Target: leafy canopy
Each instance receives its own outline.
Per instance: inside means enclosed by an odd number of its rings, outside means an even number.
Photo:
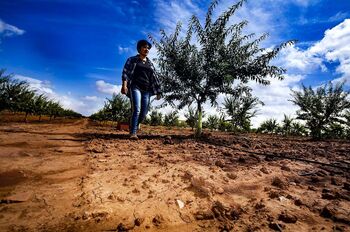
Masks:
[[[213,20],[213,11],[220,1],[214,0],[210,5],[207,12],[204,24],[203,26],[197,16],[193,15],[188,26],[186,36],[180,37],[182,26],[178,23],[174,33],[169,35],[162,29],[160,42],[150,36],[150,40],[154,43],[158,53],[158,62],[160,69],[159,73],[163,88],[165,104],[177,105],[178,109],[182,109],[185,105],[190,106],[193,102],[197,107],[198,122],[197,130],[201,128],[201,120],[202,104],[209,100],[213,106],[217,105],[217,97],[219,93],[228,94],[233,94],[234,90],[232,86],[235,81],[246,83],[249,81],[255,81],[266,86],[270,83],[268,77],[283,79],[284,69],[270,64],[270,62],[279,52],[284,47],[294,43],[290,41],[281,44],[273,49],[260,48],[260,43],[267,38],[267,33],[254,39],[255,34],[243,35],[242,31],[248,22],[244,21],[231,25],[229,24],[229,20],[234,14],[243,4],[246,0],[241,0],[234,4],[221,14],[217,19]]]
[[[349,93],[344,91],[343,88],[345,82],[338,83],[334,86],[331,82],[314,90],[310,87],[302,86],[302,91],[296,91],[292,90],[292,102],[301,108],[297,111],[297,118],[306,121],[306,126],[310,131],[312,137],[316,139],[320,139],[329,128],[335,126],[331,124],[337,123],[341,125],[342,124],[346,124],[346,116],[344,119],[344,114],[347,109],[350,109],[350,102],[348,98]]]

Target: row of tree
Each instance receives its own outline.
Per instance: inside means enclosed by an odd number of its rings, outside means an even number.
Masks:
[[[25,121],[27,121],[28,115],[35,115],[39,116],[39,120],[41,120],[42,115],[46,115],[50,117],[50,119],[58,117],[82,117],[82,115],[69,109],[64,109],[59,102],[50,99],[43,94],[39,94],[34,90],[30,88],[29,84],[25,81],[21,81],[17,79],[13,78],[13,74],[5,74],[5,69],[0,69],[0,112],[5,110],[16,113],[17,112],[21,112],[25,113]]]
[[[286,115],[279,125],[276,119],[269,119],[265,121],[256,129],[251,129],[251,120],[257,113],[257,107],[264,104],[257,97],[253,97],[251,88],[241,85],[235,88],[235,94],[228,95],[224,100],[222,109],[220,108],[221,113],[217,115],[208,115],[207,119],[203,122],[203,128],[207,128],[211,130],[247,132],[255,131],[261,133],[279,134],[287,136],[291,135],[296,136],[305,136],[309,135],[316,139],[325,138],[350,138],[350,102],[348,98],[349,93],[343,90],[344,83],[339,83],[334,86],[331,82],[315,90],[310,87],[303,86],[302,91],[292,91],[292,102],[300,107],[296,119]],[[185,115],[186,121],[180,121],[177,109],[166,114],[162,114],[159,110],[152,110],[143,123],[148,125],[157,126],[161,125],[169,127],[173,126],[180,127],[184,127],[188,126],[194,129],[198,123],[198,114],[194,107],[189,107]],[[97,113],[92,115],[90,118],[101,121],[128,121],[130,116],[130,104],[128,99],[121,94],[113,95],[111,99],[107,99],[103,108]]]

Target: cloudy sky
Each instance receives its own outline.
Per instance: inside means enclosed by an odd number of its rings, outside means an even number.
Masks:
[[[98,111],[103,105],[105,98],[120,91],[121,71],[128,56],[136,55],[135,42],[151,34],[158,38],[160,28],[171,33],[179,20],[186,26],[190,17],[194,14],[203,19],[211,0],[152,0],[146,1],[134,0],[130,1],[118,0],[0,0],[0,68],[5,68],[8,73],[13,73],[17,78],[27,80],[36,89],[61,102],[63,106],[70,108],[85,115],[89,115]],[[254,83],[250,84],[255,93],[266,105],[259,109],[259,115],[252,121],[255,126],[265,119],[271,118],[282,119],[284,114],[293,116],[297,107],[290,102],[290,89],[299,89],[302,83],[316,87],[331,81],[347,80],[347,90],[350,84],[350,0],[248,0],[232,19],[231,24],[246,19],[250,22],[244,32],[260,34],[267,32],[270,37],[261,45],[268,48],[275,46],[284,41],[292,39],[298,40],[297,44],[284,50],[273,62],[288,70],[283,81],[272,80],[271,86],[260,86]],[[214,13],[217,17],[235,1],[221,0]],[[205,109],[207,115],[217,112],[208,105]],[[151,49],[150,56],[155,57],[157,52]],[[223,100],[223,96],[219,96],[219,102]],[[172,110],[168,108],[162,111]]]

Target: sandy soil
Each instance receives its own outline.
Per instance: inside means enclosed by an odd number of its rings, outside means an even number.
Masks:
[[[328,141],[316,142],[301,138],[288,138],[264,135],[206,132],[204,137],[199,140],[193,139],[190,129],[174,130],[159,127],[143,127],[139,141],[130,141],[126,132],[116,130],[109,126],[100,126],[83,119],[72,123],[0,123],[0,231],[300,231],[350,231],[350,141]],[[317,161],[313,163],[301,161],[303,159]]]

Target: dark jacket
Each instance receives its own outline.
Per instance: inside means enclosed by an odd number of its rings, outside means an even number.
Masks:
[[[134,71],[137,64],[140,60],[139,55],[137,55],[128,58],[124,66],[122,74],[122,81],[127,81],[127,85],[128,89],[129,89],[132,82],[133,78]],[[151,76],[150,83],[150,89],[151,96],[154,95],[161,94],[161,91],[159,79],[157,75],[153,64],[150,60],[151,59],[145,58],[148,60],[146,61],[152,69],[153,71],[153,75]],[[129,98],[129,95],[130,91],[129,90],[127,95]]]

